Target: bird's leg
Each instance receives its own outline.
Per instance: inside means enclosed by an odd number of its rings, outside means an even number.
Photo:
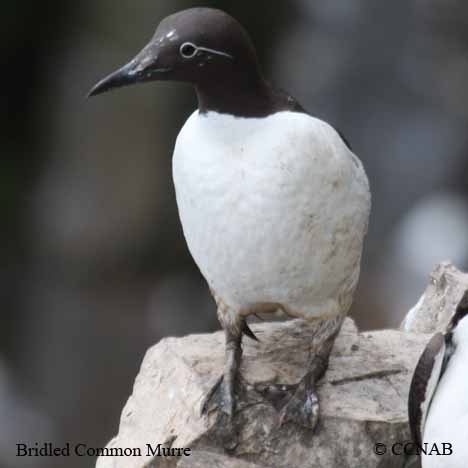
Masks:
[[[280,411],[280,426],[288,422],[293,422],[309,429],[314,430],[319,420],[319,402],[316,390],[316,384],[324,374],[328,366],[328,360],[334,341],[335,337],[329,337],[310,362],[306,373],[299,383],[294,386],[292,395]]]
[[[328,368],[329,358],[335,340],[340,330],[343,319],[339,318],[329,322],[332,328],[331,332],[320,347],[308,364],[308,369],[301,381],[292,388],[292,395],[280,411],[280,426],[288,422],[292,422],[312,430],[316,429],[319,419],[319,402],[316,390],[316,386],[318,382],[323,376]]]
[[[238,377],[242,353],[241,343],[242,337],[242,332],[237,333],[227,329],[225,332],[225,366],[223,375],[218,379],[206,396],[202,405],[202,414],[206,414],[212,404],[228,416],[229,419],[232,419],[236,406],[236,388],[238,384]]]
[[[201,408],[201,413],[205,415],[212,406],[218,409],[227,416],[230,425],[231,424],[240,394],[242,387],[239,372],[242,354],[242,335],[245,334],[256,341],[257,339],[246,323],[245,317],[229,306],[216,294],[214,290],[210,290],[217,304],[217,312],[218,318],[225,333],[225,366],[223,375],[217,380],[215,384],[206,396]]]
[[[206,396],[201,409],[202,414],[206,414],[211,408],[219,410],[217,415],[218,421],[217,428],[219,437],[225,449],[232,450],[238,445],[238,437],[236,429],[234,425],[234,416],[243,388],[239,372],[242,354],[242,332],[255,339],[255,337],[245,322],[245,319],[236,314],[232,313],[228,308],[218,301],[218,316],[225,332],[225,366],[223,374],[217,381],[213,387]]]

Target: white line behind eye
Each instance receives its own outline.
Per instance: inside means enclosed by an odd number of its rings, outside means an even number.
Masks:
[[[211,53],[229,58],[232,60],[233,58],[233,56],[225,52],[219,51],[217,50],[204,47],[197,47],[198,50],[206,52]]]
[[[190,42],[186,42],[181,45],[179,50],[181,55],[185,58],[190,59],[196,56],[196,54],[200,51],[209,53],[226,57],[232,60],[233,60],[233,56],[225,52],[220,51],[213,49],[196,45],[196,44]],[[183,49],[188,46],[190,47],[194,50],[192,54],[188,55],[183,53]]]

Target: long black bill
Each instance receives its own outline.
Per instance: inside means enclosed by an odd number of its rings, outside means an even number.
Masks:
[[[133,61],[118,70],[112,73],[108,76],[97,83],[90,91],[87,96],[88,98],[109,91],[109,90],[133,84],[141,80],[139,78],[140,73],[136,69],[139,65],[135,62],[137,61]]]
[[[161,67],[158,63],[158,56],[160,51],[157,43],[152,42],[145,47],[131,62],[111,74],[96,84],[89,93],[88,97],[94,96],[108,91],[117,88],[137,83],[162,79],[165,74],[172,69]]]

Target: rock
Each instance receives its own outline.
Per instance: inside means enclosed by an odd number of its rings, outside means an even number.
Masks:
[[[218,453],[203,451],[196,451],[189,457],[183,458],[177,463],[177,468],[264,468],[265,465],[262,466],[241,460],[237,458],[229,457]]]
[[[449,262],[442,262],[434,268],[430,275],[429,283],[425,291],[417,303],[408,313],[401,325],[401,329],[408,332],[421,333],[435,333],[439,331],[444,332],[457,307],[468,290],[468,275],[462,272]]]
[[[279,428],[275,408],[251,387],[236,416],[235,423],[240,428],[239,443],[234,452],[225,454],[218,436],[219,423],[216,414],[200,417],[201,399],[222,372],[224,355],[224,336],[220,333],[164,339],[148,351],[144,359],[131,396],[122,412],[119,433],[107,448],[140,448],[141,456],[130,457],[108,456],[99,458],[97,468],[203,467],[275,468],[279,467],[298,468],[369,468],[396,468],[404,466],[404,457],[379,456],[374,453],[375,443],[385,444],[389,452],[392,443],[410,440],[407,419],[407,399],[411,377],[418,358],[430,336],[393,330],[358,333],[353,321],[347,318],[334,346],[328,370],[319,387],[321,402],[321,420],[315,434],[291,423]],[[252,328],[260,339],[259,343],[245,338],[242,374],[249,383],[295,383],[302,377],[307,359],[317,344],[312,327],[300,319],[284,322],[253,324]],[[175,448],[190,448],[194,455],[178,458],[161,458],[147,453],[147,443],[155,447],[160,443]]]

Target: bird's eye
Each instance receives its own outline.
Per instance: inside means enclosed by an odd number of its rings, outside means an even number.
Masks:
[[[187,42],[183,44],[182,44],[180,48],[180,53],[182,57],[186,59],[190,59],[194,57],[197,53],[197,48],[194,44]]]

